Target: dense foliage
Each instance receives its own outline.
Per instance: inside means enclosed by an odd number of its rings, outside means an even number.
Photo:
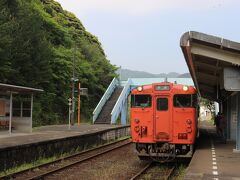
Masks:
[[[57,123],[63,123],[67,116],[67,100],[71,94],[71,80],[73,65],[73,57],[75,60],[76,77],[79,78],[82,87],[87,87],[89,92],[88,96],[82,98],[82,113],[86,118],[90,118],[93,109],[111,80],[115,75],[116,68],[107,60],[101,45],[96,37],[87,32],[79,20],[73,14],[62,9],[59,3],[52,0],[0,0],[0,82],[44,89],[44,93],[36,96],[34,107],[34,125],[50,124]]]
[[[208,108],[208,109],[211,113],[213,116],[215,113],[215,106],[214,101],[211,101],[207,99],[201,97],[200,99],[199,97],[200,106],[202,106]]]

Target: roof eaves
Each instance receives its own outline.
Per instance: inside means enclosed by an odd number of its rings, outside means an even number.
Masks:
[[[0,89],[7,89],[9,91],[25,92],[42,92],[45,90],[35,88],[20,86],[13,85],[9,84],[6,84],[0,83]]]

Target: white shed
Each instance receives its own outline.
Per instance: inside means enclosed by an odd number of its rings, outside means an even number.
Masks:
[[[7,131],[11,134],[14,129],[14,132],[32,132],[32,120],[33,100],[33,94],[37,92],[43,92],[43,90],[41,89],[32,88],[26,87],[0,83],[0,130],[3,131]]]

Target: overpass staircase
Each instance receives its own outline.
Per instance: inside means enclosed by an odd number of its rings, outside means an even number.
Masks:
[[[98,104],[93,113],[93,123],[96,124],[116,124],[117,120],[120,116],[121,113],[121,124],[125,125],[127,122],[128,106],[127,108],[128,102],[128,97],[130,93],[131,89],[131,80],[129,80],[123,84],[116,78],[114,78],[104,94]]]
[[[112,110],[118,99],[123,89],[122,87],[116,87],[111,96],[106,102],[103,107],[100,113],[99,114],[98,118],[96,119],[94,123],[97,124],[111,124],[111,114]]]

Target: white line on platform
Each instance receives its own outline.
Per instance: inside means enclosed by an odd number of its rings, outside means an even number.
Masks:
[[[217,166],[213,166],[212,169],[216,170],[217,168]]]
[[[213,163],[212,169],[213,169],[212,173],[214,176],[218,176],[218,172],[217,169],[218,169],[216,161],[216,155],[213,141],[211,139],[211,143],[212,149],[211,147],[212,151],[211,149],[212,153],[212,165]],[[215,177],[212,179],[217,180],[219,179]]]

